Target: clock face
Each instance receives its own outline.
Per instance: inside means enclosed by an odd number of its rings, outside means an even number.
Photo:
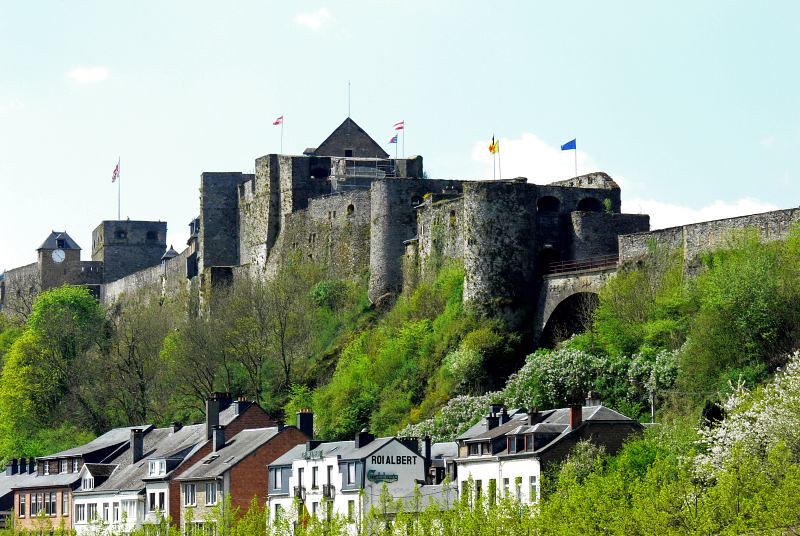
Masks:
[[[52,258],[54,262],[59,263],[65,260],[65,252],[61,249],[57,249],[52,252]]]

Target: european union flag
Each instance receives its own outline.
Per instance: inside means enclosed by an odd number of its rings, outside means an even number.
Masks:
[[[574,139],[570,141],[560,146],[562,151],[569,150],[576,150],[576,139]]]

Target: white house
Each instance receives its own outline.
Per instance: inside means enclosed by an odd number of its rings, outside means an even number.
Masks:
[[[326,442],[313,440],[292,449],[269,465],[269,478],[268,497],[270,516],[274,518],[292,514],[296,500],[310,515],[320,517],[334,515],[344,516],[355,527],[372,506],[379,506],[382,489],[384,485],[394,500],[404,499],[408,507],[414,496],[415,488],[419,487],[425,507],[431,494],[440,499],[442,486],[426,485],[426,472],[429,461],[419,453],[417,438],[375,437],[363,430],[351,441]]]
[[[541,474],[547,464],[564,458],[578,441],[587,440],[604,447],[612,454],[620,447],[629,434],[642,428],[637,422],[600,404],[599,400],[590,396],[584,406],[579,405],[543,411],[506,410],[500,405],[491,405],[487,416],[457,438],[459,456],[455,460],[459,494],[470,492],[474,500],[488,497],[490,501],[509,496],[526,503],[536,502],[540,498]]]

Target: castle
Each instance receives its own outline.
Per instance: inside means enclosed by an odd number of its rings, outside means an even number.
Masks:
[[[549,273],[555,271],[615,270],[620,255],[628,260],[647,253],[647,240],[664,236],[669,243],[680,242],[674,229],[649,233],[649,216],[621,213],[621,189],[606,173],[594,173],[544,185],[528,183],[525,178],[495,181],[442,180],[426,178],[422,156],[393,159],[349,117],[317,147],[306,149],[303,155],[271,154],[255,159],[255,174],[235,172],[202,172],[199,217],[190,223],[190,237],[184,251],[166,250],[166,224],[162,222],[104,221],[93,232],[92,261],[80,261],[80,249],[65,232],[53,232],[41,246],[37,263],[7,271],[0,282],[0,303],[8,313],[26,308],[39,291],[65,283],[86,285],[107,305],[140,288],[153,288],[167,295],[186,289],[204,294],[241,277],[269,277],[291,255],[298,255],[326,266],[331,277],[349,278],[369,274],[369,300],[378,305],[388,302],[445,259],[459,259],[465,267],[464,301],[500,314],[516,325],[531,322],[546,301]],[[720,240],[724,230],[735,224],[722,224],[713,232],[698,232],[709,244]],[[800,218],[794,211],[776,219],[792,222]],[[544,312],[536,331],[541,330],[552,312]],[[760,225],[769,227],[776,218],[768,217]],[[788,223],[776,233],[788,232]]]

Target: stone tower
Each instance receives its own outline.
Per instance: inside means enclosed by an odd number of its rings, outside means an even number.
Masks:
[[[102,221],[93,231],[92,260],[103,262],[106,282],[114,281],[137,271],[159,264],[166,249],[166,238],[167,226],[165,222],[123,220]]]
[[[81,249],[73,239],[65,232],[53,231],[37,250],[38,258],[38,265],[40,290],[44,290],[61,285],[70,281],[76,272],[80,271],[80,253]]]

